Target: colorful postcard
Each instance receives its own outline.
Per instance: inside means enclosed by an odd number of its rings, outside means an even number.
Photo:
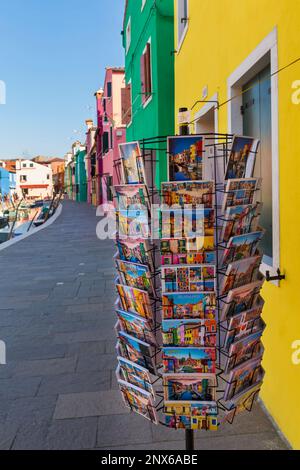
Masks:
[[[131,142],[127,143],[119,144],[119,150],[120,156],[122,163],[121,167],[122,171],[122,183],[127,184],[146,184],[146,180],[145,173],[144,164],[140,149],[138,142]]]
[[[228,382],[225,389],[224,396],[224,400],[226,401],[231,399],[240,393],[246,390],[253,385],[261,382],[264,376],[264,371],[261,365],[261,357],[259,357],[250,360],[235,368],[230,372]]]
[[[226,186],[223,200],[222,211],[224,214],[228,207],[237,206],[252,205],[256,199],[256,193],[260,186],[261,180],[260,178],[249,178],[245,179],[232,179],[228,180]]]
[[[226,373],[243,363],[247,361],[258,357],[262,357],[264,352],[264,348],[261,342],[261,337],[265,328],[262,329],[231,344],[229,348],[228,356],[225,361],[224,370]]]
[[[243,312],[252,308],[256,303],[259,297],[259,293],[262,286],[264,282],[264,278],[253,282],[249,284],[230,290],[226,298],[221,300],[222,307],[220,320],[223,321],[227,319],[232,316],[237,315]]]
[[[173,239],[173,238],[161,240],[161,259],[162,265],[194,264],[215,264],[216,258],[214,248],[214,239],[213,235],[208,237],[205,237],[189,239],[185,238],[179,239]]]
[[[184,206],[189,204],[192,205],[202,205],[206,208],[212,208],[214,203],[214,181],[181,181],[179,182],[165,182],[161,184],[162,198],[162,203],[171,206],[177,205]]]
[[[141,415],[155,424],[158,424],[158,420],[154,404],[152,395],[144,390],[129,383],[122,380],[119,380],[118,382],[121,393],[122,393],[123,399],[127,407],[133,411]]]
[[[235,416],[246,410],[249,411],[251,410],[253,403],[258,397],[262,384],[262,382],[259,382],[254,385],[249,387],[246,391],[241,392],[241,393],[236,395],[229,403],[225,403],[225,408],[226,406],[227,410],[224,417],[223,422],[227,422],[232,423]]]
[[[151,251],[151,246],[147,240],[139,239],[132,239],[126,238],[128,239],[117,239],[116,243],[118,250],[120,259],[127,261],[148,265],[151,271],[153,271],[153,261]]]
[[[123,284],[143,290],[150,292],[153,292],[153,286],[151,277],[151,273],[148,266],[136,263],[115,259],[117,269],[120,275],[121,281]]]
[[[117,185],[113,186],[113,192],[116,199],[117,209],[144,209],[149,207],[149,197],[146,185],[141,184],[137,184],[133,185]]]
[[[167,374],[163,376],[164,401],[212,401],[216,399],[216,389],[217,385],[216,376],[213,374]]]
[[[190,292],[215,291],[215,266],[207,265],[175,265],[161,268],[162,287],[162,292]]]
[[[176,209],[161,209],[161,239],[180,238],[189,238],[193,239],[198,237],[202,238],[202,245],[204,242],[204,237],[214,236],[215,213],[214,209],[207,209],[197,208],[193,209],[181,208]]]
[[[246,234],[233,237],[230,238],[224,251],[222,263],[222,266],[226,265],[235,261],[238,261],[255,255],[258,245],[264,235],[264,231],[258,231]]]
[[[226,272],[222,281],[222,286],[220,292],[222,296],[227,293],[231,290],[250,283],[254,281],[258,278],[259,274],[259,269],[262,259],[262,255],[258,255],[252,257],[243,259],[229,264],[227,268]]]
[[[254,169],[255,161],[255,152],[257,147],[257,143],[255,146],[255,140],[251,137],[239,136],[235,135],[233,139],[233,143],[227,165],[225,180],[239,178],[247,178],[252,177]]]
[[[169,170],[168,181],[188,181],[203,180],[203,164],[205,148],[204,147],[204,140],[203,136],[191,135],[193,136],[184,136],[168,137],[168,168]]]
[[[121,355],[131,361],[136,363],[149,370],[152,374],[156,375],[156,370],[154,356],[155,355],[154,350],[149,344],[139,340],[121,331],[120,330],[119,335],[120,348],[122,353]]]
[[[128,286],[119,284],[116,285],[120,299],[123,310],[133,313],[135,313],[141,316],[150,320],[153,320],[153,315],[150,298],[148,292],[143,290]]]
[[[120,310],[116,310],[117,315],[120,322],[121,327],[123,331],[137,338],[138,339],[146,342],[153,345],[156,345],[156,341],[151,323],[146,319],[131,313]]]
[[[149,238],[149,223],[148,212],[147,210],[131,209],[123,209],[118,211],[118,222],[117,226],[119,238],[123,239],[132,238],[138,239],[141,238]]]
[[[188,348],[163,348],[163,373],[215,373],[216,369],[215,363],[216,359],[216,348],[198,348],[190,347]]]
[[[226,332],[224,343],[224,349],[228,350],[232,343],[241,339],[249,335],[258,331],[263,331],[266,326],[264,322],[261,318],[261,313],[262,307],[255,307],[234,317],[230,318],[228,325],[228,329]]]
[[[259,217],[261,213],[262,207],[262,203],[256,203],[255,205],[237,206],[228,207],[223,218],[223,223],[222,230],[220,236],[220,241],[227,241],[233,236],[242,235],[251,232],[255,232],[258,227]]]
[[[173,402],[172,401],[164,403],[165,424],[169,427],[175,429],[183,429],[214,431],[218,430],[218,408],[216,403],[208,401],[196,402]]]
[[[191,346],[200,347],[216,347],[216,340],[217,324],[215,319],[203,319],[201,320],[163,320],[162,324],[163,346],[182,347]]]
[[[155,398],[155,395],[152,384],[150,375],[148,370],[131,361],[127,360],[127,359],[120,356],[118,358],[119,366],[122,372],[125,381],[146,390],[148,392]]]
[[[216,297],[215,293],[210,292],[208,293],[168,293],[162,294],[162,312],[164,320],[175,319],[215,319],[216,309]]]

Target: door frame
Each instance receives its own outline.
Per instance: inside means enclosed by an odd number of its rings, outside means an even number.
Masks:
[[[213,109],[214,109],[214,128],[215,128],[214,132],[218,134],[219,124],[219,117],[217,103],[211,102],[206,102],[202,107],[195,115],[193,119],[195,120],[195,132],[196,134],[200,133],[199,130],[198,125],[198,121],[200,121],[203,116]],[[213,101],[218,102],[218,93],[216,93],[207,100],[209,101]]]
[[[272,222],[273,238],[272,242],[273,248],[272,266],[263,262],[261,266],[261,271],[264,275],[268,269],[271,275],[276,275],[280,264],[280,225],[279,202],[279,163],[278,112],[278,40],[277,27],[275,27],[234,71],[227,79],[227,91],[229,103],[228,106],[228,133],[243,135],[243,118],[240,112],[242,104],[242,89],[243,85],[256,75],[266,66],[270,63],[271,77],[271,132],[272,142],[271,146],[272,150]],[[273,281],[274,284],[279,285],[278,281]]]

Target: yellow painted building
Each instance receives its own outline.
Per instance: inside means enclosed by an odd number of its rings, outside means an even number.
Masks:
[[[300,408],[299,401],[300,379],[300,353],[293,349],[300,338],[300,290],[299,286],[300,244],[299,210],[300,204],[299,178],[300,174],[300,60],[300,0],[216,0],[175,0],[175,110],[186,106],[191,112],[191,133],[204,132],[227,132],[253,136],[262,140],[254,175],[263,176],[262,200],[264,204],[262,223],[268,230],[264,243],[265,258],[262,269],[275,275],[278,268],[287,276],[284,281],[264,283],[263,296],[266,302],[263,314],[267,327],[264,336],[265,353],[263,364],[266,374],[261,394],[263,402],[280,429],[295,449],[300,449]]]

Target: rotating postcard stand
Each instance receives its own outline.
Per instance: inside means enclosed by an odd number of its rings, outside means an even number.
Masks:
[[[225,422],[231,424],[238,413],[251,410],[262,383],[264,372],[260,365],[263,352],[261,336],[265,326],[261,319],[263,302],[259,294],[263,279],[258,270],[261,257],[257,247],[263,233],[258,224],[262,205],[258,201],[261,180],[252,176],[259,142],[249,137],[207,133],[195,136],[158,137],[141,140],[132,162],[124,168],[124,162],[128,156],[120,148],[120,160],[115,163],[116,173],[120,175],[122,184],[135,186],[144,185],[147,189],[146,200],[147,212],[151,214],[151,206],[160,200],[170,206],[175,203],[181,206],[187,203],[193,205],[187,216],[189,220],[178,237],[176,222],[170,217],[172,241],[165,238],[166,224],[160,227],[160,244],[155,236],[141,254],[134,244],[123,252],[118,248],[118,258],[148,267],[153,288],[149,295],[151,333],[157,337],[157,343],[147,350],[148,331],[139,331],[140,318],[121,327],[129,344],[118,348],[118,353],[124,356],[133,368],[133,362],[144,375],[150,360],[154,361],[156,377],[150,384],[136,375],[127,373],[128,387],[139,384],[144,389],[155,386],[162,381],[162,390],[155,389],[156,403],[142,396],[144,401],[139,400],[143,390],[123,397],[128,407],[155,423],[185,431],[187,450],[194,450],[194,429],[213,430]],[[169,180],[158,190],[155,186],[155,168],[158,152],[167,154]],[[210,241],[201,251],[191,247],[190,240],[197,241],[192,232],[198,216],[204,220],[202,235]],[[133,277],[123,277],[124,289],[147,289],[134,268]],[[210,401],[194,401],[208,376],[216,378],[210,385]],[[134,296],[123,302],[121,297],[122,309],[141,317],[146,313],[134,303]],[[166,325],[173,320],[182,322],[180,329],[187,327],[181,342],[175,326],[166,332]],[[182,297],[185,301],[190,294],[199,300],[197,305],[183,307],[179,301]],[[167,394],[170,387],[188,393],[175,392],[176,402]],[[216,329],[208,340],[206,329],[211,322]],[[190,216],[199,200],[205,209]],[[167,279],[161,279],[161,267],[170,269]],[[180,415],[181,404],[187,405],[190,415]],[[184,138],[195,139],[190,147],[185,149]],[[155,414],[162,411],[166,415],[165,421],[159,420]],[[140,190],[138,196],[125,201],[137,203],[142,194]],[[177,150],[170,148],[171,141],[179,142]],[[210,299],[208,308],[203,308],[203,298]],[[214,276],[206,269],[206,265],[214,266]],[[120,209],[117,213],[118,229],[120,228]],[[135,339],[140,339],[138,352],[134,343]],[[216,342],[206,346],[214,334]],[[201,278],[199,265],[206,274]],[[115,191],[115,203],[121,202]],[[206,292],[202,289],[210,289],[214,280],[213,290]],[[116,242],[121,245],[118,230]],[[185,275],[191,276],[187,284]],[[124,144],[136,147],[137,143]],[[177,301],[168,304],[170,298]],[[194,336],[189,335],[192,326]],[[187,377],[191,383],[185,386]],[[217,415],[224,417],[217,421]],[[203,350],[211,355],[206,357]],[[204,192],[204,182],[208,183]]]

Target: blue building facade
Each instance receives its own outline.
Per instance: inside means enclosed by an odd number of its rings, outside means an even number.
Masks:
[[[9,195],[10,195],[10,172],[5,169],[1,167],[0,168],[0,192],[2,197]]]

